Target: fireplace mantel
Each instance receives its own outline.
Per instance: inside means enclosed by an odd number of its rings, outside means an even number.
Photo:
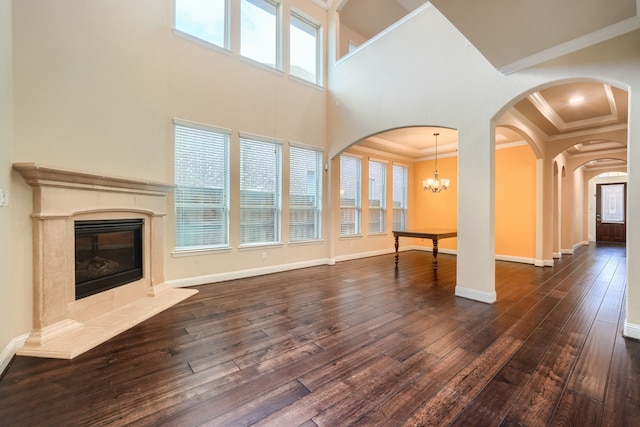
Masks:
[[[194,289],[174,289],[166,284],[164,278],[164,220],[167,208],[167,195],[174,188],[170,184],[63,169],[32,163],[15,163],[13,167],[33,189],[33,210],[31,215],[33,228],[33,329],[24,346],[17,351],[19,355],[61,358],[70,359],[98,345],[116,335],[196,293]],[[78,300],[75,299],[74,222],[80,220],[99,220],[104,219],[140,219],[144,221],[143,240],[143,276],[140,280]]]

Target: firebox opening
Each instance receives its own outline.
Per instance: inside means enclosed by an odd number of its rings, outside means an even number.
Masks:
[[[143,275],[142,237],[143,219],[127,219],[125,220],[105,220],[75,221],[75,286],[76,300],[83,298],[141,279]]]

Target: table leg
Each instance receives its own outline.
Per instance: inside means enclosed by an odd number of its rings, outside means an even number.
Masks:
[[[397,268],[398,265],[399,255],[398,251],[399,247],[399,237],[397,234],[395,237],[395,267]]]
[[[433,259],[432,264],[434,272],[435,271],[437,271],[437,267],[438,261],[437,263],[438,247],[438,240],[437,238],[433,238],[432,240],[433,244]]]

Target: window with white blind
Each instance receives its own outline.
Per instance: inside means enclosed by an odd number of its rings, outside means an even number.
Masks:
[[[369,170],[368,174],[369,178],[369,233],[382,233],[386,231],[386,170],[387,164],[384,162],[369,160]]]
[[[292,13],[290,17],[290,74],[318,85],[319,81],[319,54],[320,50],[319,39],[319,26],[304,18],[296,13]]]
[[[279,55],[279,46],[278,3],[270,0],[241,0],[240,5],[240,53],[241,55],[274,68],[280,69]]]
[[[407,222],[407,193],[408,173],[408,169],[406,166],[398,165],[393,165],[392,196],[392,213],[393,217],[392,224],[393,230],[406,230]]]
[[[175,250],[194,250],[229,246],[229,143],[230,137],[229,132],[175,123],[175,155],[174,160],[176,188],[174,192],[175,208]]]
[[[228,0],[175,0],[175,15],[174,27],[181,32],[224,48],[229,48],[228,14],[229,12],[228,4]]]
[[[321,238],[322,207],[322,152],[316,149],[291,146],[290,151],[290,225],[290,241],[304,241],[317,240]]]
[[[279,243],[281,239],[281,144],[257,139],[240,135],[240,243],[246,245],[255,244],[266,244]]]
[[[361,234],[361,158],[343,155],[340,158],[340,236],[358,235]]]

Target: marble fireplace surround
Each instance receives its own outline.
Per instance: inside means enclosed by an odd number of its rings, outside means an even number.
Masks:
[[[33,189],[32,229],[33,233],[33,328],[23,347],[18,350],[17,355],[70,359],[98,345],[196,293],[193,289],[173,288],[165,283],[163,261],[164,223],[167,207],[167,194],[173,189],[173,185],[55,168],[33,163],[14,163],[13,167]],[[74,221],[79,220],[98,220],[103,219],[143,219],[143,275],[142,279],[75,301],[75,238]]]

